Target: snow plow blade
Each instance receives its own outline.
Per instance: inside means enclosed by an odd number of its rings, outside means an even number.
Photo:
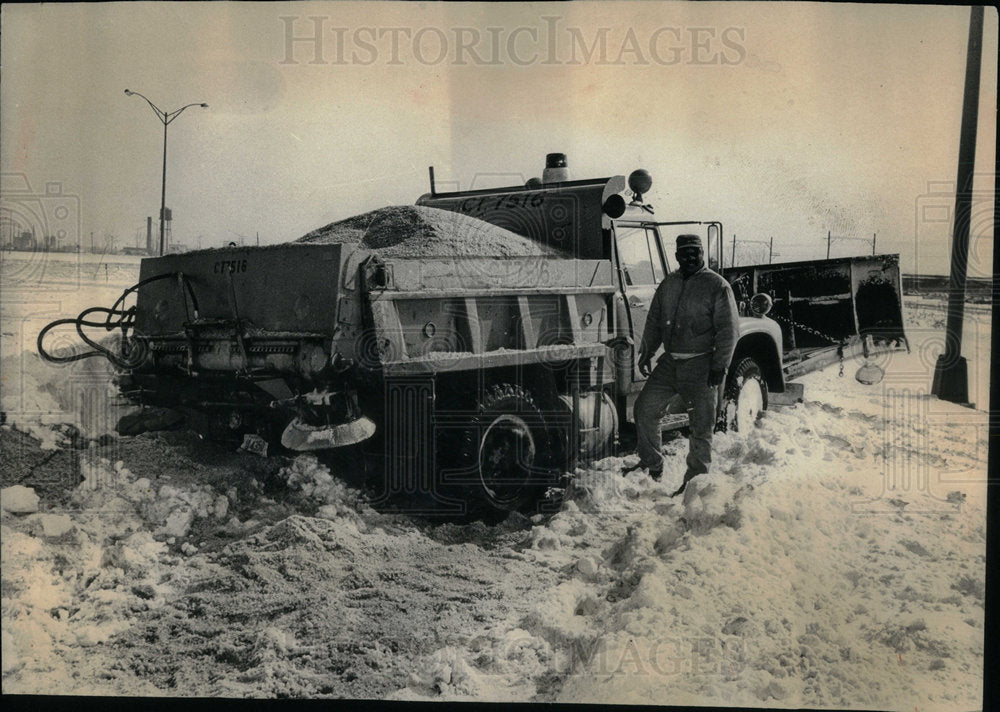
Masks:
[[[898,254],[883,254],[726,268],[725,275],[732,285],[738,301],[749,300],[753,294],[764,292],[773,299],[773,308],[768,313],[782,328],[783,364],[786,379],[792,379],[862,353],[865,357],[902,348],[910,349],[903,322],[901,277]],[[858,376],[862,383],[871,381],[877,376],[869,369]]]
[[[287,449],[297,451],[306,451],[330,449],[337,448],[358,443],[371,437],[375,431],[375,422],[363,416],[353,421],[335,426],[309,426],[297,418],[291,421],[282,434],[281,443]]]

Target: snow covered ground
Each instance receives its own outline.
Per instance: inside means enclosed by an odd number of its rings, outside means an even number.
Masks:
[[[58,307],[110,304],[121,290],[110,280],[45,294],[52,304],[31,310],[39,295],[3,303],[2,485],[32,484],[40,502],[24,489],[4,489],[2,521],[2,687],[4,692],[202,696],[337,696],[398,699],[592,702],[945,710],[982,707],[989,310],[969,305],[965,338],[975,410],[930,397],[930,375],[943,342],[943,312],[933,300],[907,300],[905,313],[913,351],[881,359],[887,377],[877,386],[863,386],[834,366],[805,378],[806,402],[770,409],[750,435],[727,433],[715,437],[713,473],[696,479],[681,498],[667,497],[680,481],[686,441],[672,440],[663,483],[653,483],[640,471],[623,478],[617,472],[636,456],[605,459],[579,472],[565,508],[550,519],[513,517],[498,525],[435,523],[369,508],[342,462],[305,457],[264,459],[204,443],[185,431],[109,439],[116,418],[109,372],[100,358],[57,369],[35,358],[33,336]]]

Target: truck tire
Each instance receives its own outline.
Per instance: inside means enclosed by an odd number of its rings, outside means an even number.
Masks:
[[[722,425],[724,430],[747,432],[753,428],[762,411],[767,408],[768,396],[767,386],[760,367],[754,358],[748,356],[742,358],[730,372],[726,382],[723,403]]]
[[[520,511],[539,502],[558,478],[557,468],[553,466],[562,451],[558,437],[546,423],[543,414],[528,392],[519,386],[504,384],[492,388],[482,400],[477,420],[478,441],[474,451],[476,480],[473,495],[481,505],[494,512]]]

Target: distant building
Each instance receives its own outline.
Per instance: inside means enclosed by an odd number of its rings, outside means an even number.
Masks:
[[[34,250],[36,247],[36,242],[34,237],[30,231],[24,231],[14,237],[13,241],[14,249],[17,250]]]

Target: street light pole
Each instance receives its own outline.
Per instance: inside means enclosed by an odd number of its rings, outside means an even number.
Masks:
[[[983,40],[984,8],[975,5],[971,9],[967,50],[967,59],[958,158],[955,206],[951,252],[948,305],[944,353],[937,358],[931,388],[932,394],[943,400],[958,403],[969,404],[967,360],[961,354],[967,275],[967,269],[974,176]]]
[[[164,120],[163,125],[164,130],[163,135],[163,155],[161,185],[161,206],[159,220],[159,255],[163,257],[165,250],[165,191],[166,169],[167,143],[167,122]]]
[[[159,254],[163,256],[165,248],[165,191],[167,144],[167,125],[186,109],[192,106],[198,106],[202,108],[208,108],[208,103],[194,103],[186,105],[172,112],[166,112],[160,109],[146,97],[140,93],[125,89],[124,93],[128,96],[136,95],[145,100],[164,127],[162,173],[161,184],[161,197]]]

